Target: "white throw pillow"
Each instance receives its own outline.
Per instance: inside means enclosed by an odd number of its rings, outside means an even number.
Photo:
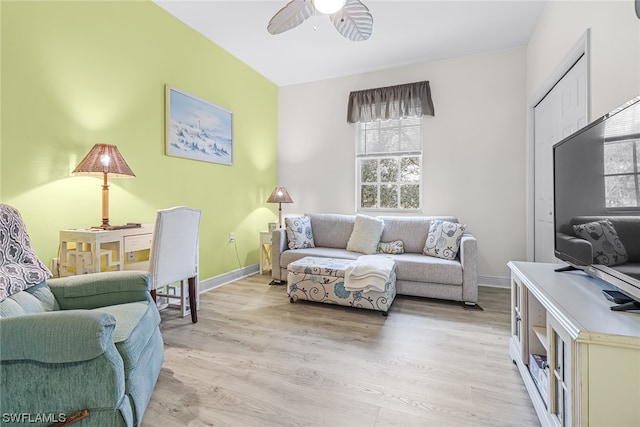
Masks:
[[[384,221],[380,219],[368,216],[357,214],[355,220],[353,230],[348,242],[346,249],[353,252],[358,252],[370,255],[376,253],[378,243],[384,229]]]
[[[461,238],[467,225],[441,220],[432,220],[423,253],[427,255],[451,260],[456,258],[459,250]]]
[[[288,249],[296,249],[311,248],[315,247],[311,225],[309,216],[303,216],[301,217],[285,218],[286,231],[288,242]]]

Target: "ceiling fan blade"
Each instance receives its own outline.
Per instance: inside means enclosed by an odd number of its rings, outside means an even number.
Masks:
[[[268,32],[273,35],[279,34],[289,30],[299,25],[312,15],[315,10],[311,0],[292,0],[284,7],[277,12],[271,19],[267,27]]]
[[[346,38],[353,41],[362,41],[366,40],[371,36],[372,32],[373,19],[371,14],[366,6],[358,0],[348,0],[343,8],[331,16],[333,24],[340,34]]]

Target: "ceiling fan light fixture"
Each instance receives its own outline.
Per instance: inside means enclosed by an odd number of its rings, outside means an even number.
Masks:
[[[318,12],[329,15],[334,14],[342,8],[346,2],[346,0],[313,0],[313,4]]]
[[[268,32],[273,35],[279,34],[295,28],[317,12],[328,15],[336,30],[344,37],[352,41],[363,41],[369,39],[372,33],[373,18],[368,8],[359,0],[291,0],[272,17],[267,26]]]

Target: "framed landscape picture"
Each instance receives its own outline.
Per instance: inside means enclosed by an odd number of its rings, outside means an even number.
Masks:
[[[219,106],[170,86],[166,84],[166,130],[165,134],[166,144],[165,150],[166,155],[229,165],[233,165],[232,112]]]

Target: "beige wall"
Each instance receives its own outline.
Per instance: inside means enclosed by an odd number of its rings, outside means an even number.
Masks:
[[[527,99],[531,98],[541,87],[588,28],[590,28],[591,56],[590,66],[591,119],[596,119],[640,93],[640,20],[635,16],[633,0],[578,1],[550,0],[547,5],[530,40],[527,51]]]
[[[427,215],[447,214],[457,216],[479,240],[479,273],[485,283],[509,276],[506,264],[510,259],[525,259],[525,173],[526,49],[515,49],[433,62],[342,78],[279,88],[279,137],[278,144],[279,166],[279,184],[287,187],[295,203],[283,206],[283,213],[324,212],[355,213],[355,125],[346,124],[347,99],[350,91],[426,80],[430,81],[436,115],[424,119],[424,144],[423,213]]]
[[[532,106],[541,99],[557,79],[561,77],[560,71],[570,68],[569,56],[575,60],[575,52],[583,50],[576,48],[578,44],[582,45],[589,29],[587,40],[589,56],[589,86],[590,96],[588,105],[591,121],[598,118],[632,98],[640,94],[640,22],[635,13],[633,0],[577,1],[549,0],[530,39],[527,49],[527,102]],[[527,197],[533,202],[533,132],[531,129],[527,142],[527,156],[528,178]],[[534,205],[531,201],[528,208],[527,226],[528,230],[528,254],[533,257],[534,248],[533,239],[534,234],[533,217]]]
[[[596,118],[640,93],[640,20],[635,16],[633,0],[579,1],[550,0],[526,48],[444,60],[354,76],[279,88],[279,183],[289,188],[295,204],[283,206],[284,213],[323,212],[355,213],[354,166],[355,126],[346,124],[346,104],[349,91],[426,80],[431,82],[436,117],[425,117],[423,214],[453,214],[466,223],[479,240],[479,273],[486,284],[507,277],[508,271],[505,265],[508,260],[526,259],[526,122],[526,103],[540,90],[589,27],[591,58],[590,64],[591,118]]]

